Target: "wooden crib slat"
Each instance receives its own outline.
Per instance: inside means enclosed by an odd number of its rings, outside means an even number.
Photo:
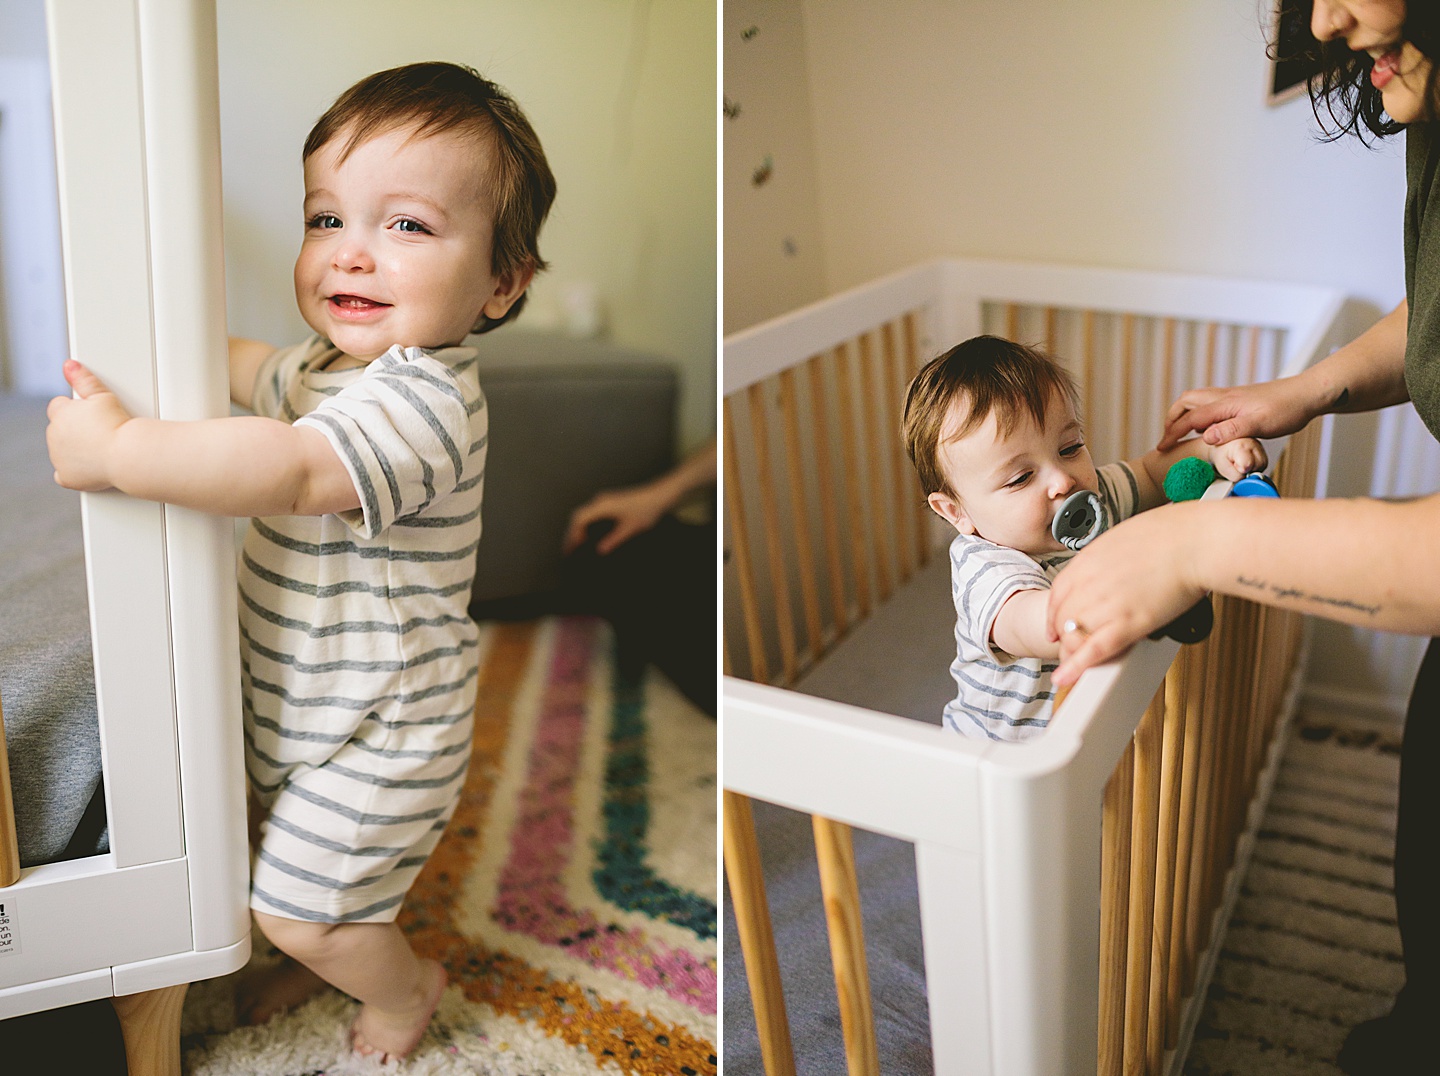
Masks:
[[[863,933],[863,926],[851,827],[816,814],[812,821],[847,1061],[849,1076],[879,1076],[879,1062]]]
[[[829,439],[829,415],[824,384],[823,357],[818,355],[807,361],[812,401],[812,412],[815,431],[814,445],[818,483],[821,491],[820,505],[827,561],[830,578],[830,592],[836,635],[843,635],[848,627],[845,581],[841,550],[839,526],[834,497],[834,472],[831,463]]]
[[[1194,986],[1199,957],[1203,951],[1205,934],[1208,929],[1207,898],[1210,888],[1208,873],[1214,836],[1214,793],[1221,686],[1221,642],[1228,627],[1230,614],[1229,599],[1223,595],[1212,595],[1215,624],[1205,646],[1204,688],[1200,716],[1200,748],[1196,763],[1194,821],[1192,833],[1189,883],[1187,888],[1184,945],[1186,964],[1182,994],[1189,994]]]
[[[1210,677],[1211,643],[1208,638],[1184,654],[1189,667],[1185,705],[1184,741],[1181,754],[1180,793],[1175,864],[1174,895],[1170,935],[1170,958],[1166,976],[1166,1010],[1174,1019],[1167,1020],[1166,1049],[1172,1049],[1177,1045],[1181,1002],[1189,991],[1188,970],[1193,965],[1193,955],[1188,949],[1187,924],[1189,915],[1190,883],[1205,694]]]
[[[1246,363],[1244,377],[1240,384],[1251,384],[1256,380],[1260,340],[1263,327],[1257,326],[1250,326],[1247,331]]]
[[[1168,409],[1175,399],[1174,374],[1175,338],[1176,323],[1174,318],[1166,317],[1162,324],[1162,407]]]
[[[1006,333],[1006,338],[1013,342],[1019,342],[1019,327],[1020,309],[1018,303],[1010,302],[1005,305]]]
[[[902,582],[910,578],[914,570],[911,541],[908,533],[911,521],[911,515],[904,510],[907,469],[904,450],[900,437],[902,414],[899,398],[899,372],[894,323],[886,322],[881,328],[883,378],[885,386],[886,422],[893,439],[890,453],[892,485],[897,504],[894,512],[896,545],[898,558],[898,575]]]
[[[823,627],[818,592],[818,585],[803,471],[798,406],[793,366],[782,371],[779,376],[779,399],[786,453],[787,469],[801,596],[811,660],[818,659],[823,647]]]
[[[915,539],[918,565],[924,566],[928,563],[930,551],[929,530],[929,511],[917,476],[911,474],[912,487],[917,493],[915,500]],[[907,386],[919,370],[919,352],[915,314],[907,311],[903,319],[903,336],[905,348],[905,369]]]
[[[1134,377],[1134,315],[1126,312],[1121,319],[1122,352],[1121,357],[1121,418],[1120,422],[1121,440],[1121,458],[1130,459],[1133,454],[1132,448],[1134,441],[1132,426],[1133,383]]]
[[[1167,1034],[1176,1019],[1169,1009],[1168,993],[1176,850],[1179,842],[1180,788],[1181,762],[1185,730],[1185,700],[1188,696],[1189,654],[1172,664],[1164,683],[1164,711],[1161,732],[1161,767],[1158,810],[1155,902],[1147,1030],[1147,1065],[1150,1071],[1158,1073],[1161,1067]]]
[[[723,844],[725,868],[753,1005],[762,1059],[767,1076],[795,1076],[795,1065],[786,1010],[751,806],[747,797],[725,790],[723,794]]]
[[[1204,361],[1201,385],[1208,386],[1215,384],[1215,373],[1216,345],[1219,326],[1215,321],[1206,322],[1204,354]]]
[[[731,541],[741,598],[742,615],[750,661],[749,676],[755,682],[768,683],[769,676],[750,552],[734,431],[734,420],[729,397],[724,400],[724,423],[725,451],[724,456],[725,496],[731,533]]]
[[[1120,1076],[1123,1070],[1127,948],[1134,776],[1134,745],[1131,741],[1107,784],[1102,804],[1101,967],[1100,979],[1098,1076]]]
[[[1047,305],[1044,309],[1044,348],[1047,353],[1053,355],[1055,350],[1057,337],[1056,330],[1056,308]]]
[[[850,369],[847,345],[841,344],[834,349],[837,378],[837,397],[840,425],[843,470],[848,502],[848,516],[857,610],[861,620],[869,615],[871,605],[868,551],[865,535],[863,500],[860,482],[860,467],[855,429],[856,425],[852,400]]]
[[[769,570],[775,623],[781,658],[781,684],[786,687],[795,681],[797,671],[795,628],[790,601],[789,580],[784,557],[772,467],[766,411],[765,382],[750,385],[748,393],[752,441],[755,457],[762,526]]]
[[[0,705],[0,888],[12,885],[19,879],[20,869],[17,833],[15,823],[14,807],[4,727],[3,705]]]
[[[1163,687],[1148,707],[1134,737],[1135,753],[1125,1012],[1124,1069],[1126,1073],[1143,1073],[1147,1052],[1147,1030],[1152,936],[1153,932],[1159,788],[1160,784],[1160,732],[1163,715]]]
[[[870,480],[870,500],[871,532],[879,602],[885,601],[892,592],[888,538],[890,514],[884,483],[883,451],[879,423],[879,407],[883,397],[877,398],[874,392],[874,358],[870,333],[859,336],[860,406],[867,450],[864,464]]]
[[[1095,366],[1094,345],[1094,311],[1086,309],[1082,313],[1082,369],[1084,414],[1081,422],[1088,423],[1094,422],[1094,370]]]

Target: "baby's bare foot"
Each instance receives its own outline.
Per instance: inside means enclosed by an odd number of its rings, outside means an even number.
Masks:
[[[382,1061],[405,1058],[418,1045],[436,1010],[448,981],[444,968],[435,960],[422,960],[422,981],[414,1005],[401,1010],[381,1010],[370,1004],[364,1004],[352,1028],[352,1047],[356,1053],[367,1056],[379,1055]]]
[[[252,1025],[264,1023],[282,1011],[296,1007],[325,988],[327,984],[305,966],[287,957],[276,964],[244,974],[236,987],[236,1022],[241,1025]]]

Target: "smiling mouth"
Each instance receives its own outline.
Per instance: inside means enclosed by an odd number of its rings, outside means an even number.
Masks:
[[[342,316],[348,316],[365,315],[388,309],[390,305],[360,296],[346,294],[332,295],[327,301],[330,307],[338,314]]]
[[[1368,50],[1373,60],[1373,64],[1370,74],[1370,80],[1375,89],[1383,89],[1399,72],[1399,65],[1401,54],[1401,50],[1397,48],[1388,50],[1374,49]]]

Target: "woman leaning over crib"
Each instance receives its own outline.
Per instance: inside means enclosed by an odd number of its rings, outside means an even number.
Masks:
[[[1063,663],[1054,676],[1056,685],[1072,683],[1084,669],[1114,656],[1212,590],[1371,628],[1440,636],[1440,567],[1433,536],[1440,534],[1440,493],[1404,504],[1367,500],[1190,502],[1139,515],[1094,542],[1055,580],[1049,606],[1050,632],[1061,640]],[[1440,438],[1440,107],[1436,61],[1440,59],[1440,4],[1429,0],[1300,0],[1326,68],[1310,88],[1317,116],[1348,134],[1384,137],[1406,130],[1407,182],[1404,228],[1407,300],[1352,343],[1298,376],[1234,389],[1198,389],[1183,394],[1170,409],[1160,448],[1196,431],[1213,444],[1241,436],[1267,437],[1293,433],[1323,414],[1377,409],[1411,400],[1432,434]],[[1407,981],[1390,1013],[1351,1030],[1338,1061],[1348,1074],[1436,1072],[1434,1021],[1440,1014],[1440,882],[1430,863],[1440,821],[1440,640],[1433,637],[1413,689],[1404,731],[1395,858],[1395,895]]]

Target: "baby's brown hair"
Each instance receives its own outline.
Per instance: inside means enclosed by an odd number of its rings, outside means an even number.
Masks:
[[[1002,434],[1013,432],[1022,414],[1028,414],[1042,426],[1051,396],[1058,391],[1078,408],[1078,391],[1072,378],[1052,357],[1037,349],[994,336],[982,335],[967,340],[927,363],[911,382],[907,393],[902,428],[907,451],[918,472],[924,492],[954,495],[937,459],[941,433],[953,401],[963,396],[970,406],[956,436],[967,436],[994,412]]]
[[[538,251],[538,234],[556,195],[556,183],[536,133],[516,102],[501,88],[469,67],[446,62],[423,62],[371,74],[345,91],[314,125],[303,147],[302,162],[343,132],[347,135],[338,159],[342,162],[355,148],[370,137],[413,124],[421,136],[454,130],[474,137],[492,151],[488,188],[494,202],[491,272],[496,278],[531,268],[538,272],[548,267]],[[523,293],[500,320],[483,317],[475,332],[486,332],[516,317],[527,299]]]

